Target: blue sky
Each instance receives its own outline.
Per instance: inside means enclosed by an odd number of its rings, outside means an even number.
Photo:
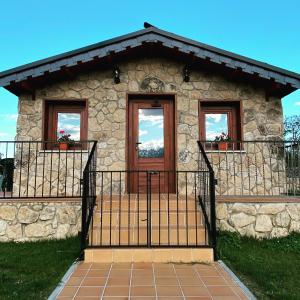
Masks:
[[[300,20],[299,16],[300,6],[300,1],[255,0],[249,1],[232,0],[170,1],[95,1],[53,0],[37,1],[33,0],[21,1],[12,1],[2,0],[0,14],[0,71],[100,41],[136,30],[141,29],[145,20],[163,29],[218,47],[263,61],[300,73]],[[15,126],[17,110],[17,98],[0,87],[0,140],[11,139],[15,136]],[[283,100],[284,111],[285,115],[300,114],[300,92],[295,92]]]

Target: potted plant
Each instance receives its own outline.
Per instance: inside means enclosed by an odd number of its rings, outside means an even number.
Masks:
[[[59,132],[60,136],[57,140],[59,144],[57,145],[59,145],[59,149],[64,151],[68,150],[69,146],[73,144],[75,142],[69,137],[71,136],[70,134],[66,134],[64,130],[60,130]]]
[[[228,142],[232,140],[231,139],[228,134],[227,134],[223,132],[220,135],[215,137],[215,141],[217,142],[218,148],[221,151],[226,151],[228,148]]]

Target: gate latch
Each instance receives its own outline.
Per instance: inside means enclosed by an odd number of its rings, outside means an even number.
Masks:
[[[149,171],[149,174],[152,175],[158,175],[160,173],[157,171]]]

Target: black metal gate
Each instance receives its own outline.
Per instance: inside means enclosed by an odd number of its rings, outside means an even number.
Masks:
[[[83,181],[83,231],[84,235],[82,247],[104,248],[133,247],[209,247],[215,246],[214,175],[211,169],[207,168],[207,156],[205,159],[199,145],[199,166],[197,171],[153,171],[149,170],[97,171],[93,168],[86,169],[86,174]],[[168,191],[161,192],[162,178],[171,178],[175,178],[175,194]],[[128,189],[134,176],[142,176],[146,177],[146,181],[140,182],[136,193],[131,193]],[[85,205],[89,202],[93,205]]]

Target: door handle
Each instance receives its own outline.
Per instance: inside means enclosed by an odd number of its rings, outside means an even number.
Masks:
[[[138,148],[139,150],[138,145],[143,144],[140,142],[136,142],[135,145],[136,143],[135,149],[138,150]]]

